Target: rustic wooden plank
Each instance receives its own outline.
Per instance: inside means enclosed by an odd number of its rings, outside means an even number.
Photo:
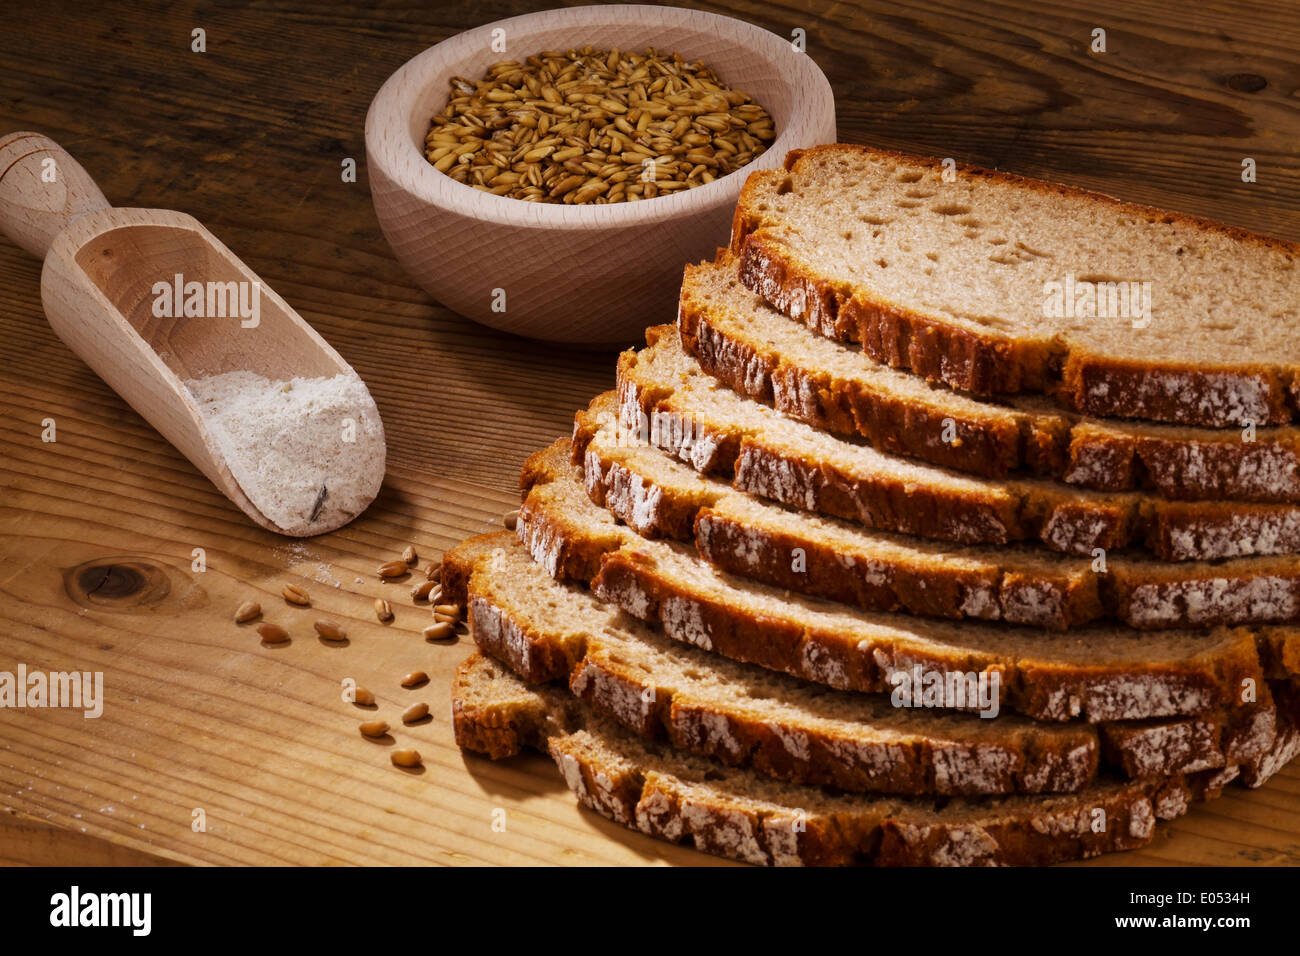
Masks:
[[[51,134],[79,158],[115,204],[176,208],[197,216],[310,321],[369,382],[387,426],[391,469],[383,494],[363,519],[326,538],[294,543],[256,529],[54,338],[41,316],[38,263],[0,242],[0,667],[103,669],[108,703],[97,721],[66,711],[0,711],[0,805],[20,815],[0,825],[0,861],[248,863],[642,863],[718,861],[631,834],[577,809],[548,761],[537,755],[496,764],[460,753],[450,739],[448,678],[468,645],[430,646],[417,635],[429,612],[411,606],[405,585],[380,585],[372,569],[411,541],[429,558],[513,505],[515,477],[524,456],[568,430],[573,410],[613,382],[613,355],[546,346],[483,331],[443,309],[410,284],[387,250],[368,204],[361,129],[370,96],[395,67],[428,44],[489,18],[540,8],[543,3],[431,4],[409,1],[350,7],[301,2],[199,11],[152,1],[89,17],[76,2],[49,3],[15,15],[0,42],[0,130],[32,128]],[[837,91],[842,139],[934,153],[1059,179],[1300,239],[1300,106],[1290,94],[1300,77],[1300,18],[1286,1],[1196,5],[1172,17],[1161,3],[1036,3],[1032,19],[1011,2],[766,3],[735,0],[707,5],[788,35],[797,26]],[[1150,849],[1098,861],[1103,864],[1300,863],[1300,769],[1291,767],[1259,792],[1237,790],[1164,829]],[[412,775],[389,766],[386,746],[359,737],[359,711],[339,698],[345,675],[372,687],[390,724],[407,701],[428,700],[434,719],[394,735],[425,754],[425,772]],[[165,577],[169,591],[151,603],[76,604],[64,583],[77,565],[127,557]],[[268,650],[230,615],[250,595],[293,632],[289,646]],[[309,622],[325,613],[348,624],[350,644],[332,648],[317,641]],[[275,596],[287,579],[310,588],[316,608],[293,611]],[[368,606],[375,594],[394,595],[398,621],[381,627]],[[399,676],[418,667],[433,677],[424,689],[401,690]],[[1108,29],[1111,53],[1086,52],[1091,27]],[[352,156],[363,167],[357,184],[340,181],[340,160]],[[1241,156],[1258,159],[1259,183],[1240,183]],[[208,53],[189,52],[190,29],[208,30]],[[58,442],[41,443],[41,420],[57,420]],[[495,807],[507,809],[507,833],[490,830]],[[206,549],[207,571],[191,570],[193,548]],[[193,810],[206,811],[206,833],[192,830]]]
[[[79,832],[50,826],[14,816],[7,820],[0,821],[0,866],[157,866],[169,864],[155,856],[130,849],[107,840],[101,840]]]

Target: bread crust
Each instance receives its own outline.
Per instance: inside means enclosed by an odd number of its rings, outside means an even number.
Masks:
[[[1239,427],[1248,420],[1259,426],[1295,421],[1297,365],[1284,363],[1243,363],[1206,369],[1191,363],[1138,361],[1095,353],[1064,340],[1018,340],[996,332],[968,329],[879,298],[867,289],[852,289],[829,280],[769,232],[755,196],[767,172],[753,173],[740,194],[729,249],[740,260],[742,282],[777,308],[838,341],[855,342],[874,360],[978,396],[1025,392],[1051,393],[1064,408],[1099,417],[1123,417],[1210,427]],[[1013,184],[1022,188],[1085,199],[1099,206],[1180,222],[1193,229],[1218,231],[1242,243],[1278,249],[1300,257],[1300,246],[1194,216],[1126,203],[1102,194],[957,163],[959,175]],[[786,170],[796,170],[801,159],[838,152],[878,153],[932,170],[941,170],[941,161],[837,143],[797,152],[787,157]]]
[[[688,642],[707,634],[709,650],[841,689],[883,693],[892,689],[887,674],[897,671],[978,672],[1000,666],[979,652],[957,657],[936,649],[899,645],[888,640],[848,642],[838,633],[811,629],[793,620],[753,617],[659,576],[633,553],[623,551],[609,555],[592,586],[602,598],[663,628],[671,637]],[[1081,718],[1092,722],[1202,713],[1231,705],[1233,688],[1258,670],[1252,641],[1241,634],[1225,652],[1225,660],[1204,660],[1197,666],[1157,665],[1138,669],[1140,673],[1101,667],[1040,666],[1033,663],[1006,663],[1000,668],[1005,705],[1041,721],[1063,721]],[[1233,676],[1223,682],[1219,665]]]
[[[606,523],[595,529],[593,521],[568,513],[575,500],[537,485],[520,508],[519,534],[532,556],[555,577],[589,581],[600,598],[645,621],[661,626],[668,636],[728,657],[845,690],[879,693],[891,691],[888,674],[917,667],[938,673],[999,671],[1003,705],[1038,720],[1059,721],[1082,719],[1095,722],[1231,712],[1245,679],[1258,688],[1264,679],[1257,643],[1267,632],[1243,629],[1217,630],[1204,637],[1204,648],[1179,661],[1085,664],[1030,653],[1017,660],[928,639],[914,641],[893,632],[864,627],[852,636],[833,627],[802,620],[796,608],[780,615],[744,606],[744,582],[717,595],[665,574],[645,547],[636,545],[638,537],[605,516]],[[903,617],[900,621],[921,633],[932,630],[931,622]]]
[[[511,595],[521,576],[514,564],[498,566],[488,559],[478,561],[469,592],[470,631],[479,648],[531,684],[565,681],[574,697],[642,737],[668,740],[676,748],[785,781],[883,793],[967,795],[1005,793],[1071,792],[1085,787],[1096,778],[1099,751],[1107,755],[1107,764],[1134,778],[1197,771],[1243,762],[1263,754],[1273,742],[1276,716],[1266,687],[1259,706],[1214,719],[1188,718],[1086,725],[1001,724],[1002,736],[965,738],[949,723],[939,722],[929,734],[918,724],[905,729],[911,739],[902,740],[874,731],[864,708],[864,724],[856,735],[814,719],[782,721],[673,687],[675,677],[647,668],[645,658],[630,663],[622,649],[637,642],[638,626],[610,612],[611,623],[602,627],[563,623],[561,609],[543,616],[518,606]],[[722,664],[724,682],[744,681],[744,669]],[[497,540],[505,553],[520,546],[505,532]],[[566,595],[561,584],[547,584],[557,590],[552,604],[562,609]],[[698,663],[685,651],[690,666],[710,668],[704,654]],[[640,638],[641,645],[654,650],[649,636]]]
[[[1232,500],[1277,503],[1300,502],[1300,438],[1291,427],[1258,430],[1248,437],[1239,430],[1190,429],[1176,434],[1169,428],[1079,417],[1072,412],[1030,411],[997,404],[979,410],[970,399],[945,403],[942,389],[920,403],[869,377],[843,378],[802,360],[727,320],[696,288],[696,277],[719,266],[687,266],[676,323],[683,346],[709,374],[737,392],[820,429],[866,440],[882,451],[989,478],[1028,473],[1099,491],[1151,489],[1168,500]]]
[[[689,844],[702,851],[761,865],[1041,865],[1142,846],[1153,838],[1156,822],[1181,816],[1193,799],[1216,797],[1227,775],[1214,772],[1101,784],[1076,794],[1016,797],[955,798],[942,804],[920,798],[842,799],[802,786],[783,792],[781,802],[755,795],[763,790],[758,778],[744,768],[709,771],[709,762],[682,759],[641,743],[587,711],[568,712],[559,692],[543,688],[514,688],[505,704],[510,716],[498,715],[496,702],[475,692],[476,670],[492,666],[477,654],[459,666],[452,692],[458,743],[471,748],[480,737],[478,724],[497,726],[527,717],[535,724],[516,733],[516,741],[549,753],[581,804],[622,825],[670,842]],[[536,704],[522,707],[517,699],[525,689],[535,695]]]
[[[926,738],[918,725],[907,742],[887,738],[864,723],[859,737],[837,735],[817,722],[775,724],[743,709],[720,705],[672,686],[672,678],[623,661],[617,644],[602,639],[602,631],[577,632],[554,620],[541,620],[514,606],[492,563],[484,561],[470,582],[471,633],[478,647],[530,683],[565,682],[573,696],[640,736],[669,741],[674,747],[781,780],[879,793],[968,795],[1008,793],[1071,792],[1085,787],[1095,778],[1102,728],[1057,726],[1036,735],[1033,726],[1019,725],[999,738],[963,738],[948,727],[939,739]],[[1215,764],[1212,735],[1204,736],[1205,747],[1193,760],[1215,766],[1225,762],[1221,749]],[[635,641],[636,624],[616,626],[625,639]],[[1168,772],[1178,772],[1185,759],[1179,756]],[[1133,751],[1131,765],[1141,755],[1141,749]],[[1116,752],[1132,750],[1125,742]]]
[[[790,512],[734,491],[726,484],[689,473],[674,484],[671,474],[686,467],[665,459],[648,468],[646,458],[663,458],[658,449],[634,445],[632,437],[616,430],[614,397],[608,392],[575,416],[572,458],[581,459],[587,496],[643,536],[694,542],[702,558],[722,570],[766,584],[863,608],[953,619],[972,618],[1063,630],[1110,618],[1141,629],[1295,622],[1300,619],[1300,562],[1291,557],[1238,559],[1224,563],[1167,564],[1123,555],[1112,555],[1101,568],[1095,560],[1063,557],[1058,564],[1026,558],[1024,549],[954,548],[949,561],[934,560],[932,553],[900,549],[907,541],[844,525],[840,536],[829,538],[806,522],[790,521]]]
[[[1221,501],[1169,502],[1143,492],[1081,492],[1047,481],[994,482],[968,477],[960,491],[942,482],[923,483],[878,471],[847,471],[831,460],[785,448],[726,419],[713,417],[673,384],[643,370],[648,351],[622,353],[618,363],[618,395],[623,423],[651,422],[651,441],[702,473],[727,478],[734,488],[793,507],[852,521],[880,530],[964,544],[1002,544],[1036,539],[1053,551],[1090,556],[1099,548],[1107,552],[1132,545],[1145,546],[1164,561],[1205,560],[1261,554],[1288,554],[1300,550],[1300,509],[1292,505]],[[646,330],[650,348],[679,348],[677,330],[671,325]],[[676,436],[688,436],[690,444],[674,445]]]

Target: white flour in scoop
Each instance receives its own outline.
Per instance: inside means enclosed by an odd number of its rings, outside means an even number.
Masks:
[[[238,485],[255,507],[270,521],[290,535],[316,534],[341,526],[364,510],[378,493],[385,472],[386,450],[383,427],[375,404],[362,380],[354,375],[276,381],[248,371],[237,371],[184,382],[196,401],[205,422]]]

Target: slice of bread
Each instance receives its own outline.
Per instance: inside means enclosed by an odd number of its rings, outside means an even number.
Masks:
[[[508,531],[495,534],[495,551],[452,549],[443,562],[474,566],[467,594],[471,634],[479,648],[531,683],[562,681],[590,707],[643,737],[669,740],[674,747],[786,781],[881,793],[963,795],[1078,791],[1094,781],[1103,745],[1110,768],[1131,776],[1163,775],[1231,766],[1264,755],[1274,742],[1275,711],[1270,705],[1252,712],[1249,729],[1193,718],[1094,725],[1041,723],[1006,714],[989,719],[962,713],[898,707],[888,697],[839,692],[742,664],[670,640],[573,585],[553,581]]]
[[[1089,628],[1065,633],[979,623],[938,621],[901,615],[863,612],[727,575],[700,560],[691,546],[641,538],[588,499],[578,475],[572,474],[534,485],[521,506],[517,530],[532,555],[555,578],[592,582],[598,597],[645,621],[662,625],[667,636],[729,657],[841,689],[875,692],[892,691],[891,676],[903,671],[942,675],[947,682],[961,675],[998,672],[1001,705],[1036,719],[1101,721],[1231,713],[1254,705],[1241,703],[1242,693],[1257,690],[1265,679],[1257,639],[1277,665],[1268,676],[1292,677],[1287,668],[1300,661],[1294,632],[1286,629],[1187,631],[1142,632],[1127,628]]]
[[[529,686],[490,659],[476,653],[458,667],[452,694],[454,730],[459,746],[499,759],[531,747],[549,753],[581,804],[622,825],[671,842],[689,844],[702,851],[761,865],[1041,865],[1145,845],[1153,836],[1156,822],[1181,816],[1196,796],[1216,796],[1225,775],[1216,773],[1100,783],[1076,794],[937,798],[840,795],[815,787],[778,782],[644,740],[588,711],[561,689]]]
[[[1277,708],[1277,725],[1273,744],[1261,755],[1245,761],[1239,767],[1239,778],[1246,787],[1255,788],[1263,785],[1275,774],[1300,754],[1300,684],[1293,682],[1278,682],[1274,686]]]
[[[1296,417],[1300,354],[1290,330],[1300,321],[1300,246],[1194,217],[1130,204],[1094,193],[958,164],[947,177],[942,161],[835,144],[789,154],[785,171],[756,172],[747,180],[734,215],[731,245],[746,285],[782,311],[839,340],[859,342],[872,359],[978,395],[1026,392],[1053,392],[1065,406],[1084,413],[1219,427],[1286,423]],[[1129,290],[1150,294],[1148,311],[1137,295],[1127,316],[1108,295]],[[1104,315],[1086,314],[1088,288],[1079,283],[1123,283],[1090,287]]]
[[[1104,561],[1057,555],[1032,545],[960,546],[874,531],[854,523],[798,512],[736,491],[723,481],[705,477],[618,427],[615,394],[606,392],[575,417],[572,457],[582,461],[588,495],[643,536],[695,541],[701,557],[723,570],[783,588],[847,603],[869,610],[901,611],[924,616],[984,619],[1062,629],[1111,618],[1141,629],[1294,622],[1300,619],[1300,560],[1292,556],[1233,559],[1218,563],[1196,562],[1168,563],[1119,552]]]
[[[619,356],[618,385],[621,414],[627,427],[704,474],[728,477],[735,488],[803,510],[847,519],[881,530],[966,544],[998,544],[1037,539],[1054,551],[1094,556],[1096,552],[1143,544],[1164,560],[1203,560],[1259,554],[1292,553],[1300,548],[1300,508],[1290,505],[1226,502],[1170,502],[1145,492],[1097,493],[1042,479],[993,480],[962,474],[893,456],[821,431],[760,404],[748,401],[711,378],[683,349],[675,326],[647,329],[648,348]]]
[[[818,428],[866,440],[876,449],[995,479],[1026,472],[1097,490],[1112,491],[1149,487],[1168,500],[1229,500],[1289,503],[1300,501],[1300,429],[1288,426],[1228,430],[1134,423],[1085,417],[1060,409],[1043,396],[1014,396],[1002,405],[929,385],[915,375],[881,365],[786,318],[741,283],[737,260],[725,257],[717,262],[687,267],[680,297],[678,324],[683,346],[707,372],[735,391]]]

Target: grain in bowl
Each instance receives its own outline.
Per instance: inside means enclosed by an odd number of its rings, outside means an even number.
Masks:
[[[542,52],[520,61],[502,61],[490,67],[484,78],[475,82],[453,76],[449,102],[433,119],[425,143],[425,156],[439,172],[478,190],[530,202],[601,204],[637,201],[703,185],[740,168],[764,152],[776,137],[772,117],[746,93],[729,88],[702,61],[688,62],[676,53],[665,55],[650,47],[641,55],[616,49],[596,50],[589,46],[578,50]]]

